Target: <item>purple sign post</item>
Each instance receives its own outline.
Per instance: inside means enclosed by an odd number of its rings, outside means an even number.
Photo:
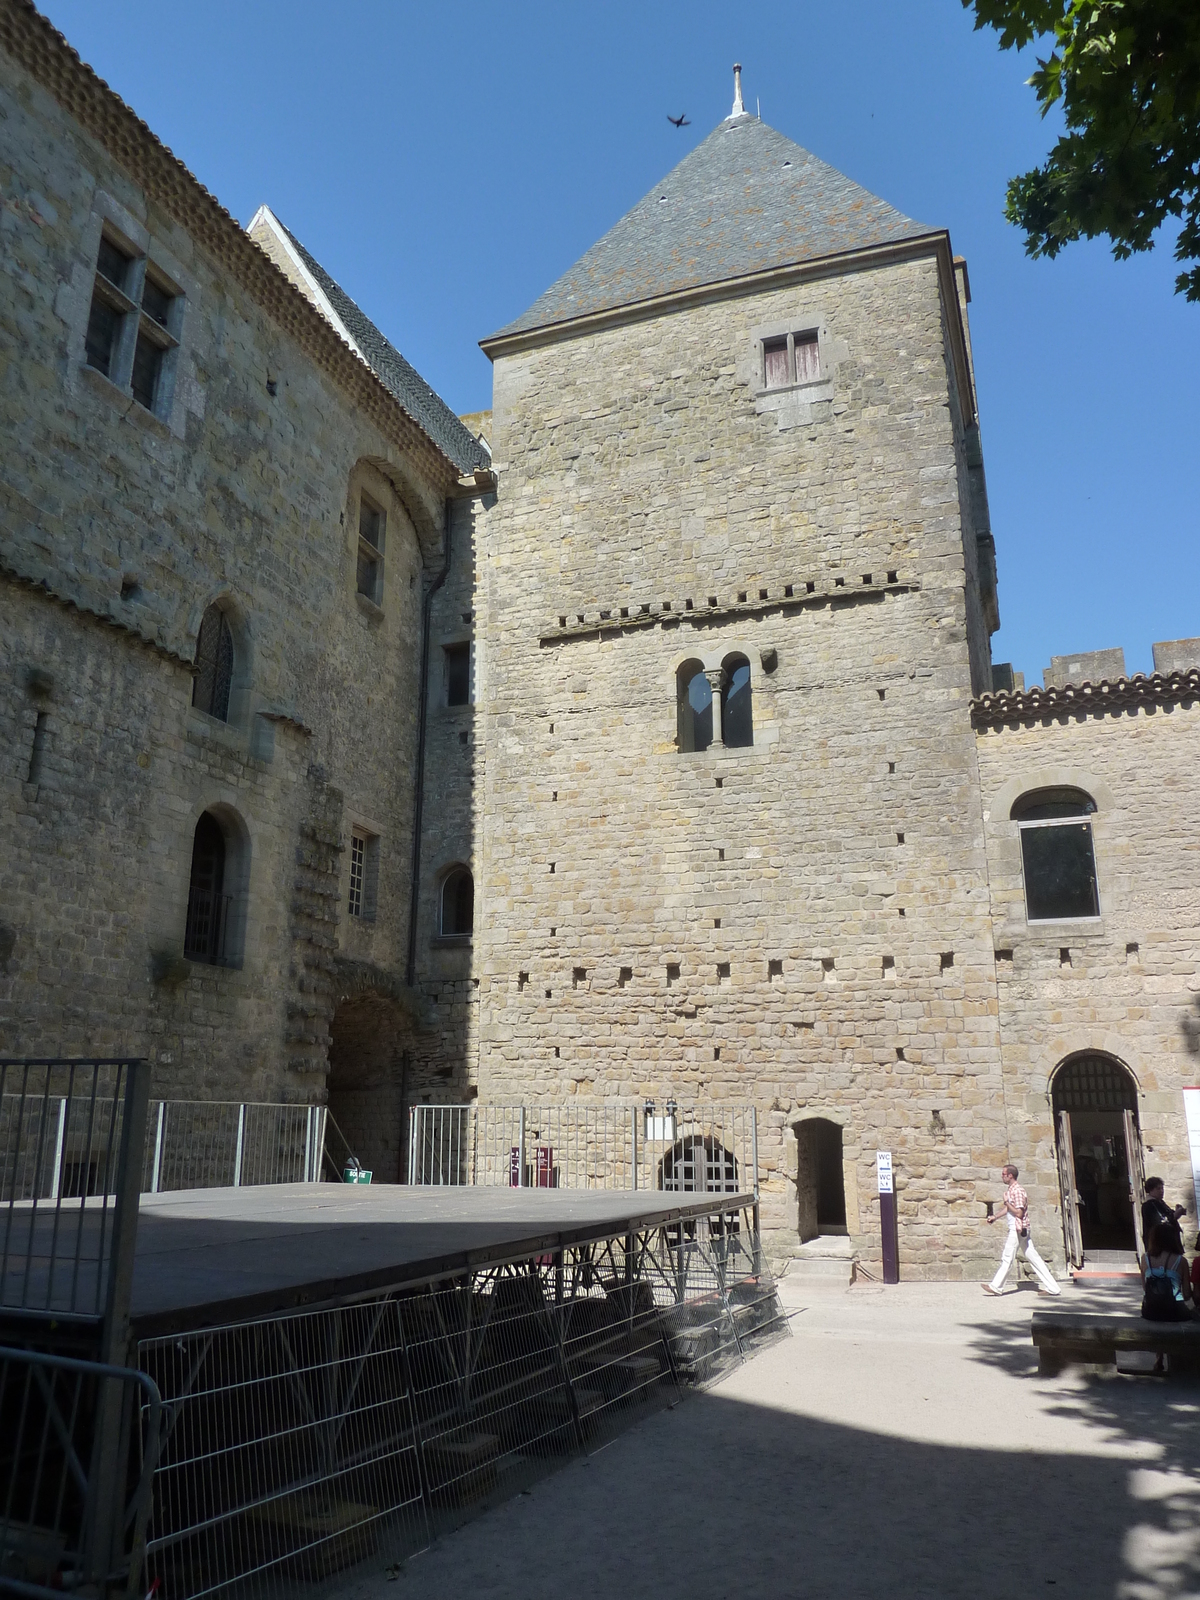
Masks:
[[[898,1284],[899,1276],[897,1214],[891,1151],[877,1151],[877,1170],[882,1247],[883,1280],[885,1284]]]

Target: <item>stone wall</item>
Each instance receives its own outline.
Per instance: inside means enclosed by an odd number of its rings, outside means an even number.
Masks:
[[[390,436],[315,358],[10,57],[0,58],[1,239],[7,288],[0,304],[0,424],[7,442],[0,474],[0,645],[5,685],[0,707],[0,861],[4,862],[0,1051],[22,1053],[152,1053],[161,1093],[308,1099],[322,1094],[336,957],[402,985],[407,954],[422,584],[440,562],[444,498],[454,470],[432,475],[401,424]],[[169,389],[156,415],[84,363],[84,340],[102,226],[144,255],[182,297]],[[216,806],[245,845],[241,967],[203,966],[182,961],[193,829],[202,810]],[[191,664],[203,610],[214,600],[226,607],[236,643],[235,691],[228,725],[191,708]],[[357,504],[364,488],[388,514],[380,605],[356,594]],[[356,822],[379,836],[377,914],[371,922],[346,917],[349,830]],[[208,237],[233,226],[206,200],[214,213]],[[272,296],[285,306],[292,291],[271,279]]]
[[[896,1155],[906,1274],[940,1276],[978,1269],[982,1192],[992,1193],[1006,1138],[986,864],[970,706],[973,666],[986,661],[966,449],[935,263],[932,256],[566,338],[495,362],[494,445],[500,497],[488,519],[481,575],[486,771],[477,963],[481,986],[479,1090],[486,1099],[652,1096],[754,1102],[759,1113],[765,1227],[780,1254],[797,1240],[796,1124],[819,1115],[843,1125],[849,1232],[867,1257],[879,1257],[874,1150]],[[751,663],[755,745],[685,754],[676,747],[676,667],[690,658],[716,669],[734,651]],[[756,394],[756,329],[819,326],[825,389],[813,403]]]
[[[1194,778],[1200,762],[1200,702],[1125,707],[1106,715],[1080,712],[1013,721],[978,733],[980,777],[986,825],[1011,1155],[1027,1176],[1038,1234],[1061,1264],[1062,1248],[1050,1081],[1057,1066],[1075,1052],[1096,1051],[1112,1054],[1132,1072],[1138,1086],[1138,1109],[1147,1167],[1165,1177],[1171,1196],[1189,1205],[1188,1244],[1195,1239],[1195,1207],[1181,1087],[1200,1081],[1200,798]],[[1096,922],[1027,922],[1018,827],[1009,815],[1014,801],[1031,790],[1057,786],[1079,787],[1097,802],[1092,824],[1101,916]]]

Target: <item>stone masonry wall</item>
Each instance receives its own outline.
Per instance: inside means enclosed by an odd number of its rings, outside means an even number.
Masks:
[[[6,58],[0,64],[0,239],[6,288],[0,299],[0,542],[3,686],[0,702],[0,861],[3,865],[0,1050],[153,1053],[163,1093],[309,1099],[321,1095],[333,995],[332,957],[403,982],[407,937],[422,573],[440,560],[443,493],[304,354],[37,84]],[[137,245],[186,296],[172,402],[159,418],[83,363],[83,338],[103,223]],[[216,804],[244,835],[249,864],[241,970],[181,963],[192,837],[198,815]],[[190,664],[204,607],[217,598],[227,607],[238,653],[229,725],[192,710]],[[356,595],[357,497],[365,488],[388,512],[381,606]],[[371,924],[346,918],[349,827],[358,820],[380,836],[377,918]],[[40,715],[41,777],[26,781]]]
[[[819,1115],[843,1124],[849,1232],[868,1260],[879,1256],[873,1153],[890,1147],[897,1165],[905,1275],[975,1273],[990,1244],[978,1225],[1005,1139],[987,874],[970,703],[966,540],[973,541],[960,472],[961,421],[951,383],[935,262],[929,258],[667,314],[496,360],[494,447],[500,494],[487,523],[481,575],[486,776],[476,967],[481,978],[480,1091],[484,1099],[628,1096],[754,1102],[759,1114],[765,1226],[777,1255],[797,1244],[797,1123]],[[676,748],[676,666],[691,658],[716,669],[735,650],[751,662],[755,746],[684,754]],[[814,403],[766,405],[754,390],[755,329],[820,326],[827,392]]]
[[[1185,1229],[1191,1245],[1196,1214],[1181,1088],[1200,1079],[1200,801],[1194,776],[1200,768],[1200,705],[1129,708],[1109,715],[1064,715],[978,733],[981,784],[987,832],[1010,1147],[1028,1183],[1037,1238],[1061,1264],[1063,1252],[1050,1080],[1055,1068],[1071,1053],[1096,1050],[1116,1056],[1134,1075],[1147,1169],[1165,1177],[1170,1195],[1192,1208]],[[1097,922],[1029,923],[1026,918],[1018,827],[1009,817],[1014,800],[1030,790],[1061,785],[1083,788],[1098,804],[1092,822],[1101,913]]]

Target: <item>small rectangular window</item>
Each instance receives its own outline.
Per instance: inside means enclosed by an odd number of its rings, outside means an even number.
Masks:
[[[124,314],[96,292],[93,297],[85,339],[85,356],[87,364],[107,377],[111,375],[113,359],[119,339]]]
[[[1028,919],[1032,921],[1092,918],[1100,916],[1091,823],[1085,822],[1055,822],[1021,824],[1020,831]]]
[[[133,259],[106,236],[101,236],[97,259],[97,270],[111,285],[124,292],[128,272]]]
[[[360,498],[358,546],[356,572],[357,591],[375,604],[380,604],[382,599],[383,556],[386,520],[385,511],[363,494]]]
[[[164,350],[140,332],[136,342],[131,377],[131,387],[135,400],[148,410],[154,411]]]
[[[763,345],[764,359],[764,386],[768,389],[789,386],[788,359],[788,340],[784,338],[765,340]]]
[[[471,648],[469,642],[444,646],[446,693],[446,703],[450,706],[463,706],[471,703],[471,685],[470,658]]]
[[[800,384],[816,380],[820,377],[818,335],[814,333],[797,334],[794,339],[795,365],[795,382]]]
[[[373,922],[376,912],[379,837],[359,828],[353,828],[351,835],[350,846],[348,912],[351,917]]]

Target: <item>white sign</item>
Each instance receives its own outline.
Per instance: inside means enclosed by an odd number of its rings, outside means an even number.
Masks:
[[[877,1151],[877,1168],[878,1190],[880,1194],[893,1194],[893,1173],[891,1151]]]
[[[1192,1169],[1197,1203],[1200,1204],[1200,1087],[1184,1087],[1183,1092],[1185,1115],[1188,1132]]]

